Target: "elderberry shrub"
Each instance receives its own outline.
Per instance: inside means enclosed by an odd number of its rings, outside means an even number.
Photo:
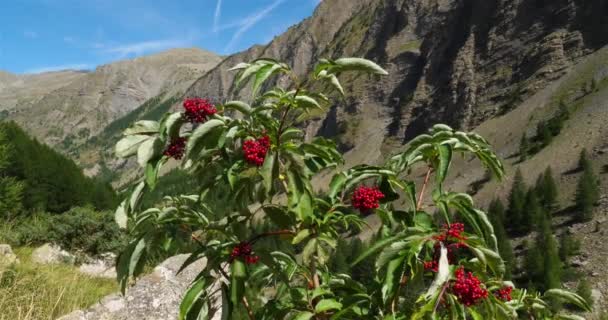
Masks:
[[[214,105],[202,98],[185,99],[183,112],[168,113],[159,122],[141,121],[136,123],[116,145],[116,154],[121,157],[136,156],[144,174],[115,212],[116,222],[129,234],[130,242],[117,261],[118,277],[124,291],[141,272],[148,256],[161,250],[192,253],[183,268],[204,257],[207,263],[185,294],[179,312],[179,319],[209,319],[218,311],[225,320],[244,313],[251,319],[510,319],[524,318],[543,319],[557,317],[545,299],[561,299],[589,310],[587,303],[578,295],[557,288],[534,294],[517,288],[504,276],[505,266],[499,254],[494,231],[485,213],[475,207],[472,196],[443,187],[453,156],[459,153],[473,155],[499,179],[504,175],[503,165],[484,138],[474,133],[460,132],[441,124],[431,127],[428,133],[415,138],[383,164],[374,166],[362,164],[347,167],[334,142],[325,138],[307,136],[302,128],[308,120],[330,109],[333,99],[345,94],[339,76],[347,72],[364,72],[375,78],[388,73],[370,60],[355,58],[319,61],[305,81],[286,64],[265,58],[235,66],[235,86],[237,90],[252,77],[251,102],[227,101]],[[167,197],[153,208],[142,208],[141,197],[155,189],[160,171],[169,158],[180,160],[183,169],[196,184],[189,194]],[[339,254],[337,243],[344,237],[364,237],[375,233],[367,248],[340,268],[344,270],[365,266],[365,285],[347,272],[336,273],[330,265]],[[266,80],[276,75],[284,80],[271,82],[289,85],[259,92]],[[374,214],[377,225],[365,220],[368,214]],[[426,173],[424,181],[416,179],[421,173]]]

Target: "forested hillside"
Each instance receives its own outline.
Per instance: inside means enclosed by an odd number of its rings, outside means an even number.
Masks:
[[[85,176],[80,168],[72,161],[46,145],[39,142],[29,136],[16,124],[12,122],[0,123],[0,211],[4,217],[8,218],[34,211],[42,211],[56,213],[60,213],[76,206],[91,205],[98,209],[112,209],[116,203],[116,194],[109,184]]]

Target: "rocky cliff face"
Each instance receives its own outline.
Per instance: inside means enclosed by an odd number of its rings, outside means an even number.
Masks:
[[[222,57],[199,49],[176,49],[153,55],[104,65],[91,72],[68,71],[22,75],[0,74],[0,110],[5,118],[16,121],[32,134],[49,144],[65,150],[75,147],[96,134],[113,120],[128,113],[147,100],[164,92],[183,92],[192,82],[218,63]]]
[[[608,42],[608,3],[604,1],[483,0],[386,0],[382,1],[362,0],[354,1],[331,0],[323,1],[312,17],[293,27],[264,47],[255,47],[228,58],[191,86],[185,95],[230,99],[236,97],[250,97],[247,89],[237,94],[233,89],[233,74],[226,70],[239,62],[265,56],[287,61],[299,75],[306,73],[320,57],[363,56],[377,61],[389,71],[389,77],[379,79],[363,77],[352,80],[346,90],[353,94],[345,103],[334,106],[328,117],[309,124],[308,133],[337,136],[354,160],[378,161],[384,150],[379,146],[399,144],[422,132],[433,123],[442,122],[461,128],[471,128],[492,117],[509,111],[518,103],[561,76],[574,61]]]

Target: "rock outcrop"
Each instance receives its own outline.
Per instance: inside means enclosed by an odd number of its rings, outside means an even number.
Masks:
[[[207,261],[200,260],[183,270],[180,274],[175,274],[189,255],[179,255],[168,259],[154,269],[152,273],[139,279],[133,287],[129,288],[125,296],[118,294],[110,295],[97,304],[86,310],[75,311],[58,319],[59,320],[166,320],[177,319],[181,298],[190,284],[205,266]],[[212,320],[220,319],[219,312]]]
[[[62,249],[58,246],[53,244],[47,243],[37,248],[32,252],[31,259],[34,263],[43,264],[66,264],[73,265],[76,261],[76,257],[72,254]]]
[[[10,245],[6,244],[0,244],[0,268],[8,266],[19,263],[19,261],[18,257],[14,254]]]

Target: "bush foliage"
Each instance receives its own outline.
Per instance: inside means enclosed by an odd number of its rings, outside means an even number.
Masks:
[[[578,295],[558,288],[553,279],[541,279],[547,286],[542,294],[519,289],[504,277],[506,269],[492,224],[484,212],[476,208],[471,196],[444,188],[453,155],[461,153],[473,155],[499,179],[504,175],[503,167],[486,140],[477,134],[456,131],[444,125],[434,125],[429,132],[413,139],[404,151],[391,157],[382,166],[358,165],[341,171],[344,161],[334,142],[320,137],[308,138],[300,128],[301,124],[330,107],[330,93],[345,94],[337,75],[346,72],[365,72],[379,76],[387,74],[381,67],[365,59],[345,58],[336,60],[321,60],[305,83],[285,64],[269,59],[261,59],[236,65],[238,87],[252,79],[252,102],[230,101],[213,107],[203,99],[189,99],[184,102],[185,111],[168,114],[159,121],[139,121],[127,130],[115,149],[120,157],[135,156],[145,172],[116,211],[116,222],[129,233],[129,244],[119,257],[117,269],[123,290],[141,273],[148,255],[159,250],[180,248],[192,254],[183,267],[205,257],[208,263],[185,294],[180,309],[180,319],[207,319],[218,310],[213,301],[219,297],[223,319],[468,319],[560,318],[547,301],[565,300],[588,310],[588,303]],[[153,208],[141,207],[142,198],[159,185],[158,172],[170,157],[180,159],[184,169],[197,185],[186,194],[166,198],[160,206]],[[337,254],[347,240],[370,228],[363,217],[374,214],[381,221],[365,249],[355,254]],[[265,81],[277,74],[290,80],[291,88],[271,87]],[[311,179],[321,173],[333,173],[329,184],[314,189]],[[551,236],[543,236],[543,249],[558,251]],[[323,93],[310,91],[304,84],[325,89]],[[411,173],[424,172],[424,181],[417,181]],[[514,200],[526,202],[525,193]],[[367,266],[355,273],[352,267]]]

